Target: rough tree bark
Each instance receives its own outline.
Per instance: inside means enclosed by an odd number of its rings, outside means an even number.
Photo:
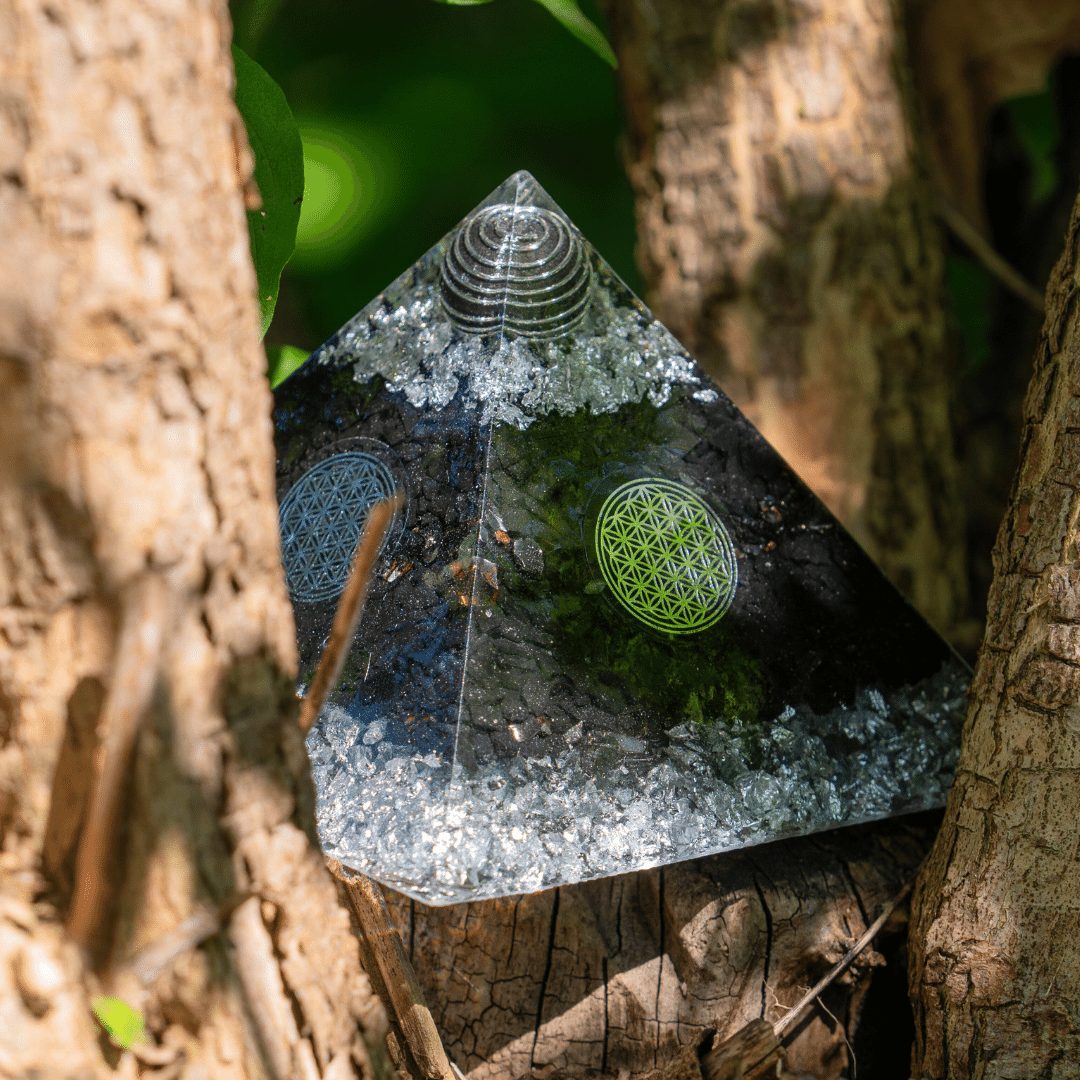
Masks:
[[[951,791],[943,825],[915,892],[911,938],[911,992],[917,1020],[912,1075],[950,1078],[1060,1077],[1076,1075],[1080,1052],[1080,863],[1077,859],[1076,807],[1080,797],[1080,491],[1080,205],[1077,201],[1062,256],[1048,286],[1046,320],[1026,401],[1020,466],[994,552],[995,574],[990,596],[987,632],[975,671],[957,778]]]
[[[387,897],[450,1057],[474,1080],[513,1080],[519,1078],[643,1077],[673,1061],[682,1048],[698,1046],[712,1030],[726,1037],[759,1015],[774,1024],[847,950],[913,873],[928,848],[936,821],[932,818],[837,831],[802,841],[786,841],[739,853],[502,900],[431,909],[387,890]],[[867,1075],[907,1054],[910,1037],[888,1007],[881,1028],[860,1033],[860,1022],[873,971],[885,976],[883,954],[869,950],[785,1040],[790,1065],[822,1080],[836,1080],[849,1066],[849,1042],[857,1046],[859,1074]],[[875,943],[882,949],[903,928],[906,912],[899,912]]]
[[[359,967],[357,946],[316,843],[310,775],[296,719],[294,631],[278,555],[270,407],[242,195],[252,161],[232,97],[228,15],[221,0],[1,0],[0,5],[0,208],[5,255],[0,264],[0,1074],[15,1076],[109,1076],[89,1002],[92,994],[112,991],[144,1011],[154,1049],[139,1051],[145,1072],[156,1062],[172,1077],[382,1076],[384,1015]],[[223,914],[228,929],[170,959],[161,946],[192,917],[212,932]],[[120,1072],[135,1075],[137,1059],[126,1054]]]
[[[639,255],[653,309],[714,374],[732,398],[839,517],[922,612],[944,633],[962,637],[966,597],[963,523],[953,442],[952,369],[942,291],[943,255],[929,187],[914,148],[904,35],[891,0],[668,0],[610,0],[604,5],[619,64],[628,127],[627,166],[637,203]]]

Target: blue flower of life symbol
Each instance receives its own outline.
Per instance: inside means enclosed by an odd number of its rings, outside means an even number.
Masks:
[[[606,585],[626,611],[654,630],[672,634],[696,633],[715,625],[729,609],[737,587],[737,563],[732,541],[725,526],[705,501],[681,484],[656,477],[628,481],[611,492],[602,504],[596,521],[595,538],[599,567]]]
[[[351,451],[327,458],[309,469],[289,491],[281,504],[279,514],[283,561],[290,595],[295,602],[316,602],[335,599],[344,588],[358,541],[370,507],[374,502],[393,496],[396,487],[392,474],[382,461],[367,453]]]

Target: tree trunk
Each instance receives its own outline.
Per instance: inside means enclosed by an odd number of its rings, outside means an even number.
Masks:
[[[637,201],[639,255],[652,307],[937,628],[963,640],[966,593],[963,522],[953,444],[953,372],[943,305],[943,256],[928,186],[913,151],[904,39],[889,0],[769,0],[759,3],[724,0],[608,0],[605,6],[619,64],[628,125],[627,166]]]
[[[1026,401],[1020,466],[995,549],[987,633],[975,671],[957,777],[950,794],[944,822],[914,895],[911,944],[911,990],[916,1016],[913,1076],[983,1078],[1075,1075],[1080,1057],[1080,870],[1076,855],[1076,808],[1079,798],[1077,735],[1080,728],[1080,592],[1077,479],[1080,474],[1080,205],[1077,201],[1062,256],[1048,286],[1046,320]]]
[[[358,949],[315,840],[311,780],[296,717],[294,631],[279,561],[268,389],[242,195],[252,160],[231,94],[228,16],[224,4],[1,0],[0,22],[0,212],[5,246],[0,282],[0,1069],[6,1076],[109,1076],[89,1002],[97,992],[119,995],[146,1015],[149,1043],[138,1060],[169,1065],[171,1076],[343,1078],[384,1074],[382,1011],[358,965]],[[119,1069],[134,1076],[137,1060],[127,1053]]]
[[[698,1046],[715,1030],[724,1038],[758,1016],[775,1023],[847,950],[915,870],[930,844],[936,814],[913,820],[854,828],[520,897],[432,909],[386,889],[388,900],[449,1055],[472,1080],[511,1080],[522,1077],[643,1077],[673,1061],[682,1048]],[[885,971],[882,953],[868,950],[785,1040],[789,1064],[821,1080],[835,1080],[848,1068],[849,1042],[857,1047],[859,1073],[869,1076],[907,1054],[911,1032],[903,1026],[903,979],[895,965]],[[863,1032],[859,1026],[868,993],[879,992],[880,1027]],[[875,943],[880,950],[895,944],[905,919],[901,911]],[[884,989],[892,982],[897,996],[891,1008]]]

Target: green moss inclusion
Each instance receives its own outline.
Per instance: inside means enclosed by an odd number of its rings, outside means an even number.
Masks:
[[[660,460],[677,461],[663,446],[680,433],[680,407],[674,402],[659,409],[647,401],[595,416],[586,408],[566,416],[552,414],[533,423],[524,433],[508,427],[496,432],[497,460],[529,498],[529,511],[540,518],[534,536],[544,550],[545,570],[541,580],[518,577],[514,591],[519,602],[538,606],[553,630],[559,657],[568,670],[585,666],[588,676],[608,685],[622,683],[659,721],[656,732],[683,721],[704,724],[721,721],[746,731],[755,725],[762,692],[757,663],[739,645],[734,627],[724,619],[715,630],[689,639],[668,640],[649,632],[618,611],[590,570],[583,541],[584,509],[594,486],[611,466],[639,467],[660,476]]]

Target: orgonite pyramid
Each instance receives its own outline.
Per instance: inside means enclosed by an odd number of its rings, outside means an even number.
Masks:
[[[277,391],[276,420],[283,557],[297,621],[304,691],[326,638],[368,505],[396,491],[405,497],[380,557],[363,621],[340,681],[309,740],[325,852],[426,903],[440,904],[530,891],[941,804],[956,761],[967,668],[895,590],[860,547],[608,266],[531,176],[517,173],[329,340]]]

